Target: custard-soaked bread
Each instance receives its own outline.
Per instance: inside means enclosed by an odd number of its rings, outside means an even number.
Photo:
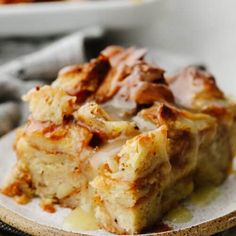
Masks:
[[[190,194],[196,186],[208,184],[218,185],[226,178],[232,162],[233,152],[235,152],[236,126],[236,113],[235,104],[225,97],[222,91],[218,88],[212,75],[191,66],[171,78],[165,78],[163,69],[144,61],[145,49],[125,48],[112,46],[105,49],[99,57],[83,65],[76,65],[62,70],[51,86],[44,86],[30,91],[23,99],[29,103],[31,113],[26,124],[18,131],[14,146],[17,156],[17,164],[2,190],[4,194],[15,197],[18,202],[25,203],[33,197],[38,195],[42,200],[42,206],[45,210],[54,211],[53,203],[72,208],[79,207],[88,211],[93,208],[100,228],[119,234],[130,234],[139,233],[159,220],[168,210]]]
[[[180,71],[178,74],[168,79],[170,88],[176,99],[176,103],[181,106],[194,112],[200,112],[208,114],[215,118],[217,122],[216,131],[214,136],[204,141],[200,147],[199,164],[197,167],[195,175],[196,182],[201,186],[204,181],[206,184],[213,183],[218,184],[222,182],[227,175],[227,173],[231,167],[231,162],[232,156],[236,154],[235,146],[236,128],[235,130],[236,122],[236,106],[230,99],[226,98],[222,91],[217,86],[214,77],[208,72],[195,67],[190,66]]]
[[[169,162],[166,148],[167,144],[166,127],[163,126],[158,129],[140,134],[129,140],[125,143],[120,152],[109,161],[104,168],[101,174],[94,179],[91,184],[96,190],[99,200],[95,210],[97,219],[100,219],[100,224],[110,231],[114,232],[123,233],[127,232],[130,233],[139,232],[152,221],[154,224],[159,214],[159,207],[160,197],[164,189],[169,183],[169,175],[171,171],[171,167]]]
[[[29,102],[29,107],[32,114],[33,119],[40,122],[51,122],[56,125],[59,125],[63,123],[64,118],[72,113],[75,105],[76,103],[76,97],[68,95],[65,91],[60,88],[53,88],[49,86],[45,86],[43,87],[34,89],[26,94],[28,95],[23,96],[23,100]]]

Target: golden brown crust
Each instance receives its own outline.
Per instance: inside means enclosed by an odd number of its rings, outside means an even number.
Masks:
[[[190,66],[180,71],[179,73],[172,77],[168,78],[168,82],[173,93],[176,99],[176,102],[185,107],[189,108],[196,107],[197,110],[198,108],[195,100],[201,99],[208,100],[225,99],[224,95],[217,86],[214,77],[209,73],[196,67]]]
[[[125,103],[130,104],[131,108],[136,108],[137,105],[152,105],[156,101],[162,101],[173,102],[174,100],[173,96],[171,92],[167,86],[163,76],[164,70],[142,63],[138,63],[140,64],[135,65],[130,75],[124,79],[121,83],[121,88],[114,97],[114,100],[117,100],[116,104],[121,103],[121,107]]]
[[[122,47],[116,46],[108,46],[108,47],[100,53],[105,56],[109,59],[109,60],[113,68],[121,64],[124,64],[130,67],[134,66],[137,62],[138,61],[143,59],[146,53],[146,49],[137,49],[133,47],[131,47],[126,49]]]
[[[32,117],[36,120],[43,122],[50,122],[58,125],[62,124],[64,119],[68,116],[75,110],[76,106],[76,97],[68,95],[63,89],[45,85],[45,86],[41,87],[37,87],[29,91],[23,98],[24,101],[29,102],[29,106]]]
[[[52,123],[48,122],[40,122],[30,118],[25,126],[24,132],[22,135],[29,144],[35,148],[40,150],[44,150],[51,154],[55,154],[66,153],[72,155],[79,155],[85,147],[87,147],[93,135],[88,129],[82,127],[76,123],[72,124],[71,122],[65,121],[60,125],[56,125]]]
[[[95,95],[95,100],[99,102],[104,102],[110,99],[114,96],[114,100],[120,100],[122,105],[124,102],[128,103],[129,101],[134,102],[140,104],[152,104],[154,100],[165,99],[169,101],[173,101],[173,97],[171,93],[167,87],[164,78],[164,70],[156,66],[153,66],[144,62],[141,56],[143,56],[142,51],[137,50],[130,48],[131,49],[124,50],[115,54],[119,59],[116,58],[116,62],[110,63],[114,65],[111,70],[104,82],[100,87]],[[124,55],[130,54],[130,50],[135,56],[129,56],[128,60]],[[112,54],[112,56],[110,60],[114,59]]]
[[[125,49],[121,47],[113,46],[111,46],[102,51],[102,55],[104,55],[108,58],[111,65],[111,68],[103,83],[100,86],[94,97],[95,100],[100,103],[105,102],[109,99],[111,99],[117,92],[121,86],[120,83],[131,73],[133,66],[134,66],[141,61],[146,53],[146,50],[142,49],[138,49],[132,48]]]
[[[89,63],[82,65],[77,65],[64,69],[59,72],[57,80],[53,84],[54,87],[58,87],[63,88],[66,92],[72,96],[77,96],[77,102],[81,103],[85,101],[89,96],[96,92],[97,89],[104,79],[110,68],[110,65],[108,60],[105,56],[101,55],[96,59],[92,59]]]
[[[120,82],[124,80],[124,79],[129,73],[129,69],[126,64],[121,64],[116,67],[112,67],[108,74],[104,80],[104,81],[99,87],[97,91],[94,96],[94,98],[98,103],[102,103],[105,102],[111,98],[116,94],[120,87]]]
[[[32,177],[29,171],[22,168],[23,167],[17,167],[16,165],[14,176],[11,176],[8,185],[7,185],[2,188],[1,189],[1,193],[11,197],[17,197],[15,198],[18,203],[23,204],[27,203],[34,195],[35,190],[32,181]]]
[[[56,209],[53,202],[50,200],[44,199],[46,200],[41,200],[40,205],[41,208],[45,211],[49,213],[55,213],[56,211]]]

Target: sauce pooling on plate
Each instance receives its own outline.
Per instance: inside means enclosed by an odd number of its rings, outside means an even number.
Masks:
[[[70,214],[65,218],[63,228],[74,231],[90,231],[99,229],[93,210],[91,210],[87,212],[81,209],[82,208],[77,208],[73,210],[72,210]]]
[[[219,189],[217,187],[211,186],[206,186],[199,189],[195,192],[188,198],[187,203],[192,204],[190,205],[194,205],[203,206],[209,204],[211,202],[216,199],[219,194]]]
[[[196,192],[192,193],[190,197],[184,202],[184,204],[201,207],[206,205],[210,203],[216,199],[219,194],[219,190],[217,187],[211,186],[204,186],[206,187],[199,188]],[[193,216],[191,210],[186,207],[187,206],[180,205],[172,210],[166,215],[165,220],[174,223],[185,223],[191,220]]]
[[[187,208],[183,206],[178,206],[178,207],[172,210],[166,215],[165,220],[169,221],[173,223],[185,223],[191,220],[193,216],[190,210]]]

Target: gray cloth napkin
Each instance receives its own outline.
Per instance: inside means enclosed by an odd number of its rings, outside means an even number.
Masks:
[[[45,83],[49,83],[56,78],[58,72],[62,67],[73,64],[82,63],[86,60],[86,53],[89,49],[86,49],[87,41],[95,39],[101,39],[105,32],[100,27],[92,27],[80,31],[71,35],[67,36],[52,43],[45,47],[27,55],[19,57],[0,66],[0,136],[3,135],[23,122],[24,122],[27,116],[27,110],[26,105],[21,102],[21,97],[30,89],[38,85]]]

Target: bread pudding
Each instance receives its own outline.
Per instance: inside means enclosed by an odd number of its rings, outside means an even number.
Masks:
[[[1,191],[8,196],[13,197],[20,203],[27,203],[32,197],[40,197],[42,209],[51,212],[55,211],[54,205],[58,204],[64,207],[74,208],[79,207],[86,211],[93,209],[100,228],[119,234],[136,234],[155,224],[169,210],[194,191],[199,186],[221,184],[228,175],[235,152],[236,122],[236,105],[218,88],[212,75],[196,67],[188,67],[171,77],[166,78],[164,69],[145,61],[146,50],[111,46],[102,51],[98,57],[83,65],[75,65],[61,70],[56,80],[49,86],[36,87],[24,96],[23,100],[29,103],[30,113],[27,123],[17,131],[14,147],[17,157],[17,162]]]

